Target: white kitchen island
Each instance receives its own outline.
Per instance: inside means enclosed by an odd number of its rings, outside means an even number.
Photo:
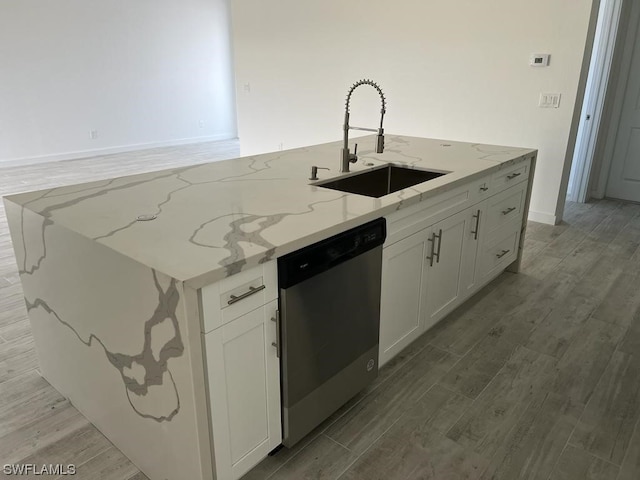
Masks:
[[[354,173],[390,163],[451,173],[380,198],[372,198],[309,185],[310,166],[331,168],[319,171],[321,179],[338,176],[340,142],[9,196],[4,201],[42,374],[152,480],[237,478],[280,443],[278,358],[270,344],[276,339],[271,319],[277,306],[276,258],[381,216],[387,217],[388,237],[383,254],[383,278],[380,363],[384,363],[505,268],[518,269],[536,150],[387,135],[385,154],[376,154],[361,148]],[[266,288],[230,306],[225,300],[263,284]],[[373,139],[362,139],[361,146],[373,145]]]

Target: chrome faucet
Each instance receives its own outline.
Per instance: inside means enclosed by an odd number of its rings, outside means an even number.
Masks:
[[[346,101],[345,116],[343,129],[344,135],[344,142],[341,154],[341,159],[340,172],[349,172],[349,163],[354,163],[358,160],[357,153],[357,144],[355,144],[354,153],[350,153],[348,142],[348,133],[350,129],[377,132],[376,153],[383,153],[384,148],[383,119],[386,112],[386,100],[380,87],[374,81],[367,79],[363,79],[355,83],[350,89],[347,95]],[[369,85],[375,88],[381,97],[381,111],[380,124],[378,129],[349,126],[349,108],[351,95],[355,89],[362,85]]]

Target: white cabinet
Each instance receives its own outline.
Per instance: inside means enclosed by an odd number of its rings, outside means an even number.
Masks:
[[[479,282],[485,283],[493,278],[501,272],[517,258],[521,229],[521,225],[515,222],[502,228],[496,235],[487,236],[480,249],[477,267]]]
[[[217,478],[223,480],[239,478],[264,458],[267,454],[281,443],[280,382],[279,359],[276,345],[278,341],[276,328],[277,300],[253,310],[209,333],[204,336],[208,368],[210,407]]]
[[[256,267],[242,271],[236,274],[204,287],[200,291],[200,299],[203,311],[202,326],[202,332],[207,333],[277,298],[277,261],[270,261]]]
[[[479,244],[483,202],[447,218],[430,227],[385,247],[383,251],[379,365],[383,365],[454,308],[474,290],[476,281],[476,258]]]
[[[506,166],[492,174],[433,198],[423,207],[418,204],[387,216],[388,234],[383,253],[379,364],[383,365],[502,271],[517,258],[521,231],[526,202],[530,160]]]
[[[469,284],[473,284],[477,246],[477,242],[471,232],[474,227],[474,221],[473,212],[478,210],[470,208],[449,217],[429,228],[427,262],[424,275],[426,284],[426,306],[424,314],[424,330],[428,329],[457,306],[468,290]]]
[[[200,302],[202,309],[202,329],[208,379],[208,390],[215,470],[217,480],[236,480],[258,463],[282,441],[280,389],[280,362],[278,349],[277,314],[277,270],[275,261],[271,261],[209,285],[200,290]]]
[[[468,220],[466,226],[463,250],[463,259],[461,267],[460,297],[463,299],[467,298],[471,295],[481,286],[481,278],[478,272],[478,257],[482,243],[486,234],[487,202],[484,201],[470,208],[466,211]]]
[[[485,203],[484,227],[481,227],[481,240],[478,255],[476,279],[478,283],[482,284],[492,279],[503,270],[517,258],[525,206],[527,182],[523,181],[488,199]],[[513,168],[514,172],[504,176],[506,178],[522,171]]]
[[[424,297],[423,268],[425,260],[425,249],[427,237],[427,231],[422,231],[397,242],[383,249],[382,264],[380,339],[379,344],[379,365],[383,365],[421,334],[423,330],[421,315],[421,309]]]

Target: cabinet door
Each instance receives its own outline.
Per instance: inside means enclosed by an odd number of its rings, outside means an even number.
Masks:
[[[424,329],[428,329],[445,315],[455,308],[462,299],[462,290],[461,285],[467,282],[462,280],[463,264],[467,265],[468,260],[463,259],[468,242],[467,237],[472,219],[470,213],[473,209],[467,209],[436,224],[432,227],[427,242],[427,263],[425,267],[426,289],[426,306],[424,318]]]
[[[276,321],[277,300],[252,311],[205,335],[211,416],[217,479],[237,479],[258,463],[273,449],[281,443],[280,382],[278,350],[271,344],[277,342]]]
[[[468,221],[465,230],[465,234],[463,242],[463,250],[460,279],[460,289],[461,300],[465,299],[475,292],[479,285],[480,276],[478,273],[478,264],[477,260],[480,250],[480,246],[486,232],[487,216],[487,202],[484,201],[467,210],[467,217]]]
[[[427,231],[423,230],[383,249],[382,276],[379,365],[383,365],[422,333],[421,306],[424,286],[422,276],[425,253],[425,243],[427,236]]]

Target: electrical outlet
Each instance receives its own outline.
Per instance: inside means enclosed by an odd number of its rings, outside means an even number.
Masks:
[[[250,93],[251,91],[251,84],[249,83],[245,83],[243,86],[244,90],[246,93]]]
[[[203,120],[199,120],[198,124],[199,126],[199,128],[204,128],[205,123],[204,122]]]
[[[541,93],[539,99],[538,107],[543,108],[559,108],[560,101],[561,97],[561,93]]]
[[[89,138],[93,140],[97,139],[98,137],[98,131],[94,129],[93,129],[89,131]]]
[[[281,151],[283,150],[283,142],[280,142],[278,145],[278,150]]]

